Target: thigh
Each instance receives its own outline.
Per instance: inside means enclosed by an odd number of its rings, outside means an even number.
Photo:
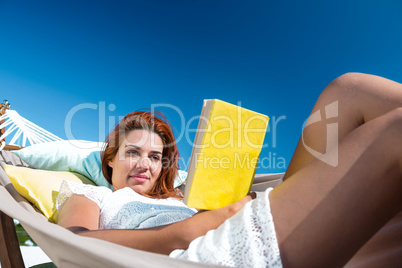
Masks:
[[[402,211],[393,218],[362,247],[345,266],[347,268],[367,268],[390,267],[400,267],[402,263]]]
[[[327,153],[327,157],[340,159],[335,167],[318,160],[314,160],[291,176],[270,193],[271,210],[273,216],[283,263],[285,267],[339,267],[345,264],[365,242],[402,208],[402,183],[400,166],[402,162],[402,146],[395,146],[402,135],[402,110],[398,109],[377,118],[359,127],[343,138],[340,143]]]

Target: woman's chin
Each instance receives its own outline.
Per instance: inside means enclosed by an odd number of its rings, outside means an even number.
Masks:
[[[140,185],[134,185],[129,187],[137,193],[142,195],[146,193],[146,189],[144,189],[144,187]]]

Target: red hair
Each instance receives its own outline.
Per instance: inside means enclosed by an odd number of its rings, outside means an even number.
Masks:
[[[178,161],[179,155],[174,136],[168,121],[162,113],[154,111],[138,111],[127,114],[115,128],[107,137],[105,141],[105,145],[101,157],[102,162],[101,164],[103,174],[109,183],[112,184],[112,175],[113,169],[107,164],[114,159],[125,136],[131,131],[138,129],[146,130],[157,134],[161,139],[163,143],[162,162],[162,167],[161,172],[154,186],[146,193],[144,195],[155,198],[164,198],[171,197],[182,198],[181,191],[174,188],[174,180],[178,173]]]

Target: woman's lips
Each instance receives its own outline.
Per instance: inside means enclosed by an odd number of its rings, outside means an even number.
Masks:
[[[148,178],[145,176],[139,175],[135,175],[133,176],[129,176],[132,178],[137,181],[142,183],[146,181]]]

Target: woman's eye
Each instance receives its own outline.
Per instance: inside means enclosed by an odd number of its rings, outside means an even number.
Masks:
[[[139,156],[139,152],[137,151],[127,151],[126,153],[131,156]]]
[[[160,157],[157,155],[153,156],[150,156],[150,160],[151,159],[154,161],[160,161]]]

